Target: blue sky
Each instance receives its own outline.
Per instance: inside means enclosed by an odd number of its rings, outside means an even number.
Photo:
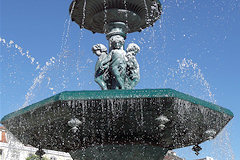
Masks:
[[[141,51],[137,56],[141,69],[141,80],[136,88],[172,88],[218,104],[231,110],[236,115],[228,126],[216,140],[203,144],[203,150],[200,156],[196,157],[190,148],[176,150],[178,154],[190,160],[200,158],[208,155],[220,160],[232,159],[232,155],[238,160],[240,152],[239,124],[240,109],[238,101],[240,97],[240,65],[239,61],[240,39],[240,0],[211,0],[207,1],[187,0],[162,1],[163,7],[163,14],[161,18],[155,25],[140,33],[129,34],[125,44],[135,42],[141,47]],[[69,21],[68,8],[71,0],[33,1],[28,0],[18,1],[9,0],[0,2],[0,37],[6,41],[1,40],[0,51],[0,118],[7,114],[16,110],[24,105],[33,103],[65,90],[95,90],[100,88],[94,83],[94,68],[97,58],[91,51],[92,45],[99,43],[108,44],[103,34],[93,34],[85,29],[81,30],[76,24]]]

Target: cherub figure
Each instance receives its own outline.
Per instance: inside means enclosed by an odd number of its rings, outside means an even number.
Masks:
[[[94,53],[98,56],[98,60],[95,66],[95,82],[98,83],[102,90],[106,90],[108,89],[107,84],[108,79],[109,81],[109,66],[111,58],[107,53],[107,48],[102,44],[97,44],[92,47],[93,54]]]
[[[112,89],[125,89],[125,85],[126,67],[126,60],[125,55],[126,57],[126,53],[123,49],[123,46],[125,41],[123,37],[119,35],[114,35],[109,39],[110,45],[110,50],[111,50],[109,54],[111,57],[110,71],[113,79],[112,84]]]
[[[136,54],[140,51],[140,47],[136,44],[134,43],[130,43],[127,48],[127,52],[126,56],[127,64],[126,81],[126,89],[133,89],[139,81],[140,79],[139,65],[136,59]]]

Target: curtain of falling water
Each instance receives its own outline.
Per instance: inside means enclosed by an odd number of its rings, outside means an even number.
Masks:
[[[145,19],[146,17],[146,22],[148,25],[149,21],[149,14],[146,0],[143,0],[144,2],[146,13],[145,17],[146,15]]]
[[[104,0],[104,27],[103,25],[104,29],[106,29],[105,26],[107,23],[107,0]],[[105,33],[107,32],[105,31],[104,31]]]
[[[128,14],[127,11],[125,16],[126,18],[125,22],[127,29],[128,27]],[[127,10],[127,0],[124,0],[124,9]]]
[[[228,130],[231,128],[231,122],[229,123],[227,127],[222,130],[216,138],[216,139],[213,140],[212,145],[212,149],[213,147],[211,154],[214,159],[215,160],[222,160],[224,156],[225,160],[237,160],[237,157],[235,157],[232,149],[231,142],[229,138],[230,134]],[[220,155],[219,153],[219,149],[221,153]]]
[[[82,25],[81,25],[83,29],[84,27],[85,22],[86,10],[86,2],[87,4],[86,0],[84,0],[83,11]]]
[[[70,27],[72,13],[73,13],[76,2],[77,1],[73,1],[73,4],[71,9],[70,16],[68,22],[66,34],[65,39],[64,45],[63,49],[66,49],[64,47],[66,46],[69,35]]]

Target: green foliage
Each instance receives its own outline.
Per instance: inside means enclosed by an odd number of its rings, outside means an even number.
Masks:
[[[27,160],[40,160],[40,158],[39,156],[33,154],[31,155],[30,156],[25,159]],[[41,159],[42,160],[50,160],[48,158],[44,157],[42,158]]]

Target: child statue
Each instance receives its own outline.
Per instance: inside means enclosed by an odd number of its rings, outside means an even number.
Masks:
[[[126,67],[126,53],[123,49],[123,46],[125,41],[123,37],[119,35],[114,35],[109,39],[110,47],[111,52],[110,50],[109,56],[111,56],[110,70],[112,77],[112,88],[110,89],[125,89],[125,85]]]
[[[139,65],[136,59],[136,54],[140,51],[140,47],[136,44],[134,43],[130,43],[127,48],[127,52],[126,57],[127,62],[126,79],[126,89],[132,89],[136,86],[140,79],[140,76]]]
[[[98,60],[95,66],[95,82],[98,83],[102,90],[106,90],[108,89],[109,73],[109,66],[111,58],[112,57],[107,54],[107,48],[102,44],[97,44],[92,47],[93,54],[94,53],[98,56]]]

